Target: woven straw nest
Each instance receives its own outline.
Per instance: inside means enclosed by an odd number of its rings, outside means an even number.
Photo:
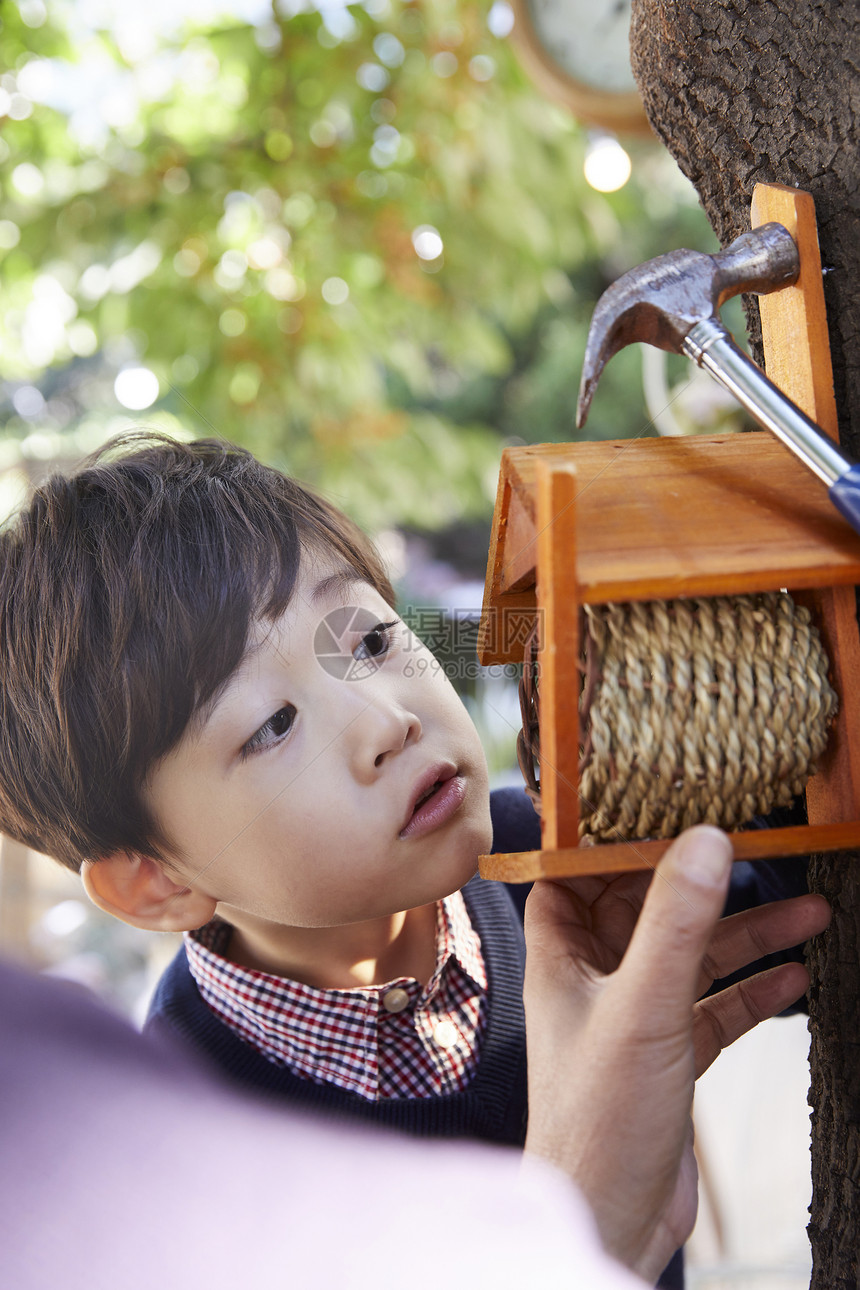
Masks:
[[[803,788],[825,747],[838,700],[827,679],[828,660],[808,611],[784,592],[756,595],[585,607],[580,708],[580,836],[602,841],[670,836],[701,821],[732,829],[791,801]],[[524,733],[520,741],[520,761],[534,801],[540,795],[533,764],[539,753],[536,707],[536,677],[527,660],[523,691]]]

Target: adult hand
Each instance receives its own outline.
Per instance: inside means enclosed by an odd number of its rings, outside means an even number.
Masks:
[[[537,883],[526,905],[527,958],[524,990],[528,1051],[530,1112],[527,1150],[555,1162],[575,1180],[592,1206],[606,1249],[646,1278],[654,1279],[692,1230],[697,1208],[697,1181],[690,1114],[695,1081],[723,1049],[761,1020],[786,1008],[806,990],[809,978],[803,965],[789,962],[702,999],[711,983],[772,952],[792,946],[825,929],[831,911],[822,898],[810,895],[755,908],[720,921],[731,870],[731,846],[725,834],[704,825],[679,836],[651,875],[646,873]]]

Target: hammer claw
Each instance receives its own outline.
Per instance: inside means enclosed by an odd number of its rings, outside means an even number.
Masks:
[[[582,429],[601,371],[612,356],[625,346],[637,340],[671,352],[682,352],[683,340],[695,325],[715,317],[722,302],[743,291],[766,293],[796,279],[799,269],[798,251],[787,229],[776,223],[769,223],[738,237],[729,246],[712,255],[687,249],[675,250],[628,271],[604,292],[596,307],[586,346],[577,410],[577,426]]]

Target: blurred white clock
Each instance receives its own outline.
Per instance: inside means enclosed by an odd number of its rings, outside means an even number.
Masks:
[[[629,47],[631,0],[511,0],[515,23],[511,36],[526,68],[543,92],[565,104],[580,120],[617,132],[647,133],[649,127],[630,68]]]

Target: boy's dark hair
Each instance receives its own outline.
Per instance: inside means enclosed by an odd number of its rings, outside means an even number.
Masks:
[[[212,439],[183,444],[159,435],[131,433],[94,454],[71,477],[50,477],[0,537],[0,831],[78,871],[83,863],[122,849],[164,859],[166,845],[140,793],[150,769],[178,743],[195,713],[215,696],[241,661],[255,620],[277,620],[291,599],[303,548],[338,557],[393,605],[393,590],[371,541],[338,509],[240,448]]]

